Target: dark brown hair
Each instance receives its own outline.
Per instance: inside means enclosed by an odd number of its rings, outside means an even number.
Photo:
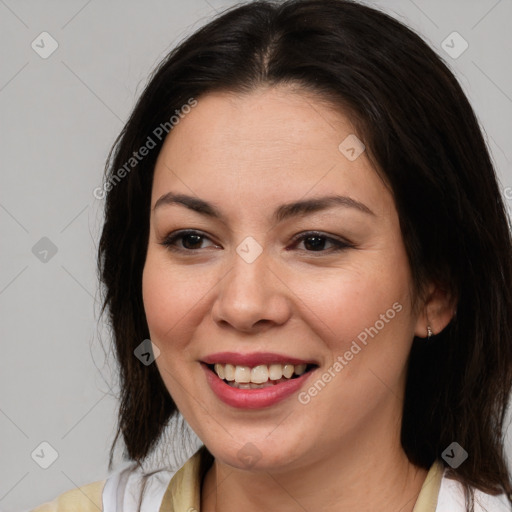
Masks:
[[[456,79],[439,57],[417,34],[386,14],[348,0],[290,0],[283,3],[256,1],[231,8],[178,45],[156,69],[110,153],[107,163],[105,221],[98,253],[99,270],[104,289],[104,308],[109,314],[122,385],[116,441],[122,435],[128,458],[140,462],[152,451],[176,408],[154,364],[145,367],[134,355],[134,350],[149,334],[142,301],[142,274],[148,242],[151,188],[154,166],[164,138],[155,138],[155,130],[193,97],[200,102],[201,96],[213,91],[249,92],[262,85],[290,84],[299,86],[350,112],[369,155],[392,190],[417,292],[428,282],[440,283],[458,299],[456,315],[447,328],[428,342],[415,338],[410,355],[401,436],[402,446],[412,463],[427,469],[454,440],[468,452],[469,458],[450,474],[465,484],[468,497],[470,485],[492,494],[512,491],[512,486],[504,455],[504,422],[512,380],[512,247],[508,220],[491,160],[474,112]],[[120,180],[118,172],[148,140],[150,136],[157,145]]]

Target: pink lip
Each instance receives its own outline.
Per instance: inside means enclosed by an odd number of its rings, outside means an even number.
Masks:
[[[296,365],[301,364],[318,364],[317,362],[310,360],[301,360],[287,355],[265,352],[243,354],[234,352],[222,352],[209,355],[202,359],[202,362],[209,364],[219,363],[253,367],[258,365],[275,363],[282,364],[288,363]]]
[[[313,371],[309,371],[296,378],[275,385],[260,389],[240,389],[232,387],[219,378],[206,364],[200,364],[205,373],[206,379],[212,390],[222,402],[233,407],[248,409],[257,409],[271,406],[279,402],[299,390]],[[291,362],[288,358],[287,361]]]

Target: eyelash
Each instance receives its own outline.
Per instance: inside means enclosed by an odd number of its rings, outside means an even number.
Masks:
[[[334,248],[317,251],[310,251],[304,250],[305,252],[314,254],[317,253],[323,254],[328,253],[339,252],[354,247],[354,245],[347,241],[340,240],[326,235],[320,232],[311,231],[297,235],[292,239],[292,243],[296,244],[310,238],[321,238],[333,244]],[[175,243],[176,241],[185,237],[188,235],[196,235],[203,239],[209,239],[209,237],[199,231],[191,230],[185,230],[172,233],[165,238],[160,244],[165,247],[170,251],[184,254],[188,253],[190,255],[191,253],[196,252],[201,249],[186,249],[178,247]]]

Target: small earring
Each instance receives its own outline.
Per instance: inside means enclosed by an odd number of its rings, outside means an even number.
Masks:
[[[429,324],[427,327],[427,340],[430,340],[432,338],[433,334],[433,332]]]

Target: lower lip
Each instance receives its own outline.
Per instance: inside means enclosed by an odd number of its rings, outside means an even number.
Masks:
[[[260,389],[238,389],[227,384],[203,363],[200,364],[205,372],[207,382],[213,391],[221,401],[233,407],[247,409],[258,409],[271,406],[279,402],[299,390],[314,370],[311,370],[296,378],[275,385]]]

